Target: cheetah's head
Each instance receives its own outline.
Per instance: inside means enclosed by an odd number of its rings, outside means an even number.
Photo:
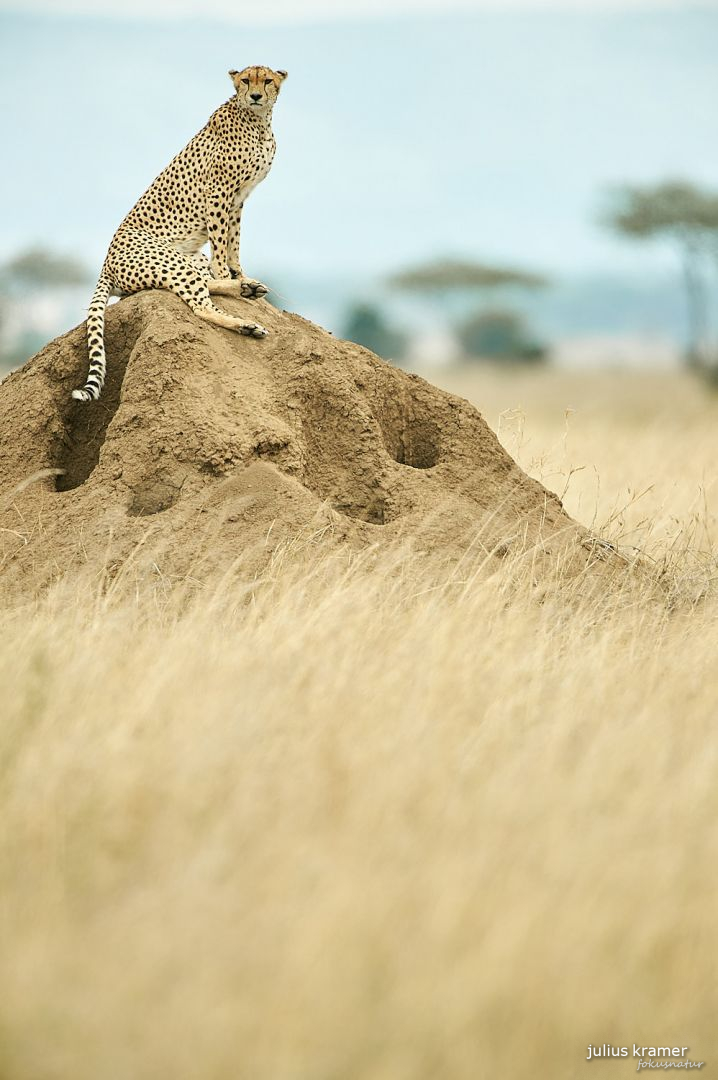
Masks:
[[[287,72],[282,70],[276,71],[262,66],[246,67],[240,71],[230,70],[229,74],[235,88],[237,100],[240,107],[253,111],[261,111],[270,107],[276,102],[282,82],[287,76]]]

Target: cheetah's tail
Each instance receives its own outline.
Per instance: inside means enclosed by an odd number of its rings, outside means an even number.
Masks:
[[[87,380],[83,388],[72,391],[72,398],[84,402],[90,402],[98,399],[105,381],[106,371],[106,363],[104,341],[104,332],[105,310],[113,284],[104,268],[101,273],[88,310],[87,323],[87,333],[89,360],[89,372]]]

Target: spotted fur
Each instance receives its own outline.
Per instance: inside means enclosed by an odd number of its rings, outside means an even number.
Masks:
[[[243,274],[239,258],[241,212],[247,197],[270,170],[276,146],[271,126],[272,110],[287,72],[252,66],[241,71],[229,71],[236,93],[213,113],[206,125],[170,163],[136,203],[113,236],[89,309],[87,321],[89,373],[85,387],[73,391],[73,397],[84,402],[98,399],[106,377],[104,338],[105,308],[110,295],[123,295],[145,289],[165,288],[180,296],[201,319],[251,337],[264,337],[267,331],[257,323],[247,323],[216,308],[211,299],[211,294],[255,298],[266,294],[266,287]],[[208,240],[211,248],[211,262],[200,251]]]

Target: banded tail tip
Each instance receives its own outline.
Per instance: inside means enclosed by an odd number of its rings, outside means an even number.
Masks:
[[[94,400],[93,395],[84,389],[76,389],[72,391],[72,398],[84,402],[89,402]]]

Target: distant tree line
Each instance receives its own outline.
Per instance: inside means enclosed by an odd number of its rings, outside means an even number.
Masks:
[[[602,223],[614,232],[637,241],[665,240],[673,245],[681,260],[687,327],[685,354],[687,364],[718,383],[718,345],[711,337],[709,314],[717,299],[713,294],[718,263],[718,191],[708,190],[683,180],[671,180],[649,185],[622,185],[611,190],[600,218]],[[520,293],[545,287],[550,283],[545,276],[515,267],[504,267],[466,260],[443,258],[397,272],[386,281],[392,289],[415,296],[440,311],[468,358],[487,358],[504,361],[538,362],[546,358],[548,350],[511,298]],[[389,322],[378,304],[363,303],[352,310],[346,325],[346,336],[368,346],[385,357],[399,359],[406,344],[406,336]],[[502,303],[486,303],[488,297],[501,297]]]
[[[19,288],[24,291],[50,289],[86,284],[89,279],[87,268],[73,256],[58,253],[39,247],[33,247],[22,251],[0,265],[0,291],[4,294],[11,294]]]
[[[31,297],[37,297],[64,289],[89,284],[89,273],[86,267],[73,256],[55,252],[38,246],[25,249],[0,263],[0,369],[8,369],[21,364],[44,344],[46,337],[28,325],[19,332],[9,333],[7,325],[11,309]]]
[[[462,259],[442,258],[397,272],[386,280],[390,288],[412,295],[426,304],[433,305],[448,323],[467,357],[512,362],[536,362],[545,359],[548,350],[527,325],[525,317],[506,302],[486,307],[486,299],[500,293],[513,295],[544,287],[549,283],[545,276],[514,267],[496,266]],[[361,303],[352,308],[347,319],[344,335],[389,359],[401,359],[407,343],[407,336],[390,324],[377,304]]]

